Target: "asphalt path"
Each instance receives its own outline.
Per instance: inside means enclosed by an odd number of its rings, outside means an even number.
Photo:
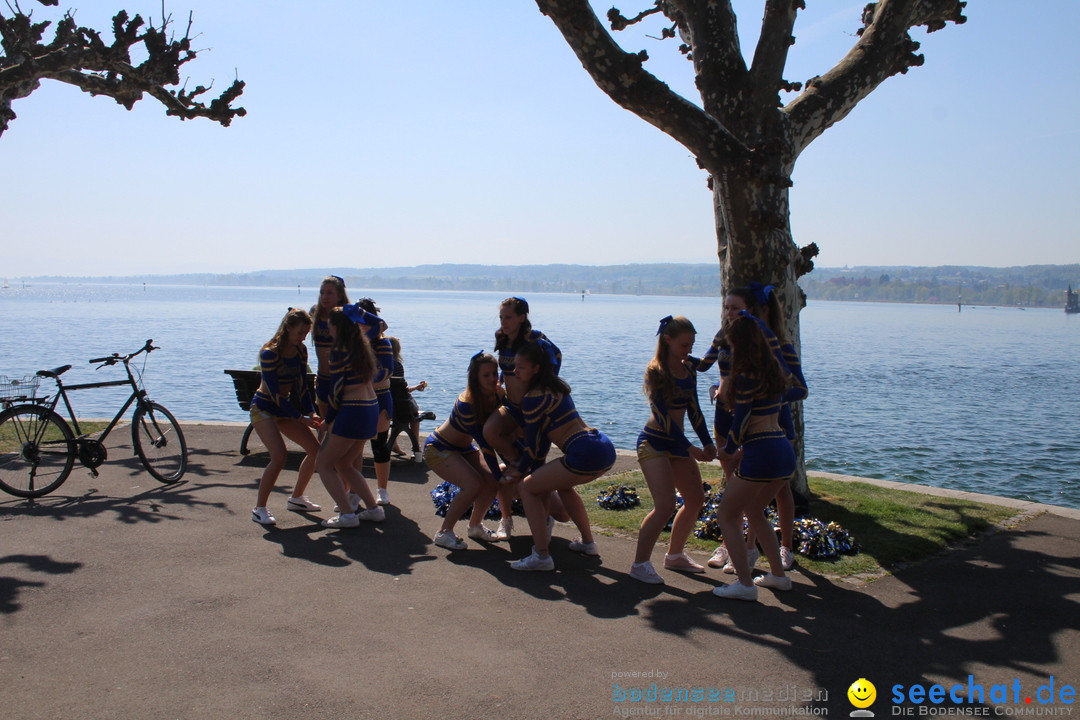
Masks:
[[[297,466],[293,458],[270,502],[279,525],[267,529],[249,519],[266,453],[238,454],[241,426],[186,425],[191,465],[182,483],[164,487],[147,475],[119,438],[96,479],[79,467],[56,493],[35,502],[0,496],[0,718],[526,718],[847,716],[855,709],[846,692],[863,677],[877,688],[869,711],[880,717],[922,712],[1080,715],[1068,694],[1080,681],[1080,537],[1077,511],[1023,509],[1011,525],[875,582],[857,584],[796,570],[791,593],[761,591],[758,603],[721,600],[709,591],[732,577],[715,570],[697,576],[665,572],[666,586],[646,586],[628,577],[634,539],[600,536],[599,559],[568,551],[574,527],[557,524],[552,547],[556,572],[520,574],[508,565],[531,548],[521,517],[513,541],[449,552],[430,542],[439,525],[428,492],[440,481],[421,464],[394,462],[386,522],[330,532],[318,522],[332,513],[301,514],[284,509]],[[919,694],[937,683],[956,697],[937,703]],[[310,490],[314,501],[332,505],[316,478]],[[624,454],[614,471],[636,466]]]

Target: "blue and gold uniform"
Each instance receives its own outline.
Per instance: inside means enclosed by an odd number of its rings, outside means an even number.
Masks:
[[[694,430],[704,447],[714,444],[699,405],[697,394],[697,374],[690,362],[685,362],[687,374],[684,378],[673,377],[674,389],[671,398],[664,398],[661,392],[654,390],[649,397],[652,418],[638,436],[637,449],[639,461],[647,460],[654,457],[688,458],[692,442],[686,437],[681,424],[672,421],[671,411],[684,410]]]
[[[783,395],[766,396],[761,393],[760,381],[740,375],[735,378],[735,405],[732,415],[732,425],[728,433],[724,451],[730,455],[742,446],[743,456],[736,474],[743,479],[755,482],[767,482],[789,478],[795,470],[795,456],[793,447],[784,430],[779,429],[781,409],[787,406]],[[749,427],[752,419],[756,420],[755,425],[773,425],[776,429],[749,433]],[[773,415],[772,424],[766,419]]]
[[[322,318],[314,321],[311,333],[313,343],[317,353],[324,350],[329,351],[334,340],[330,334],[328,318]],[[317,400],[328,403],[331,388],[329,370],[320,364],[317,372],[315,392]],[[313,318],[317,317],[318,306],[314,306],[310,313]]]
[[[269,418],[286,419],[297,419],[305,415],[315,414],[315,407],[307,383],[307,348],[301,345],[294,356],[290,358],[280,356],[277,352],[269,348],[264,348],[260,353],[260,367],[262,384],[267,388],[268,393],[264,393],[261,388],[253,395],[251,403],[251,417],[253,423]],[[294,406],[293,397],[299,407]]]
[[[332,434],[352,439],[370,440],[377,435],[378,405],[374,397],[345,399],[347,389],[369,383],[369,379],[361,377],[354,369],[351,353],[345,350],[333,350],[330,357],[331,389],[327,421],[333,421]]]
[[[467,400],[466,394],[462,393],[458,398],[446,422],[454,430],[472,438],[472,442],[467,446],[459,446],[448,441],[437,429],[430,434],[425,442],[424,457],[425,461],[430,468],[434,468],[445,460],[450,453],[465,455],[476,452],[482,452],[484,461],[495,479],[499,479],[502,473],[496,453],[483,437],[483,423],[480,419],[473,404]]]
[[[523,398],[521,405],[525,435],[522,456],[519,462],[519,468],[523,473],[528,474],[544,464],[551,442],[550,437],[552,433],[572,423],[584,425],[569,394],[559,393],[549,389],[539,389],[528,392]],[[577,475],[588,477],[601,475],[614,464],[616,455],[612,442],[603,433],[593,428],[585,427],[565,440],[560,447],[564,454],[560,461],[566,469]]]

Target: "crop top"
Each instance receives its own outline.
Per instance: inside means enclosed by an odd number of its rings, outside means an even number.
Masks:
[[[788,407],[782,395],[766,396],[760,394],[760,380],[740,375],[735,380],[735,397],[732,421],[724,449],[726,453],[731,454],[748,439],[748,429],[751,418],[772,415],[777,415],[777,424],[780,425],[781,409]],[[788,416],[790,422],[790,412]]]
[[[692,362],[688,361],[684,365],[689,373],[683,378],[673,377],[675,388],[670,401],[664,398],[661,393],[655,391],[649,394],[649,398],[652,417],[660,431],[676,442],[684,449],[692,445],[691,441],[686,437],[681,424],[672,421],[671,411],[685,410],[688,414],[691,425],[704,447],[714,444],[698,402],[696,383],[697,375]]]
[[[261,379],[270,393],[270,398],[260,397],[264,402],[268,400],[277,407],[282,417],[297,418],[315,413],[315,406],[307,385],[307,347],[299,346],[296,354],[290,358],[281,356],[271,348],[264,348],[260,353],[260,363]],[[288,399],[294,395],[301,410],[298,410]]]
[[[449,425],[457,431],[472,437],[481,451],[486,464],[496,479],[501,478],[502,470],[499,465],[497,454],[484,437],[483,432],[484,421],[481,421],[473,404],[466,399],[466,395],[461,393],[451,411],[448,421]]]
[[[570,395],[553,391],[552,389],[540,388],[529,392],[522,398],[521,405],[525,434],[519,468],[526,473],[531,472],[544,462],[551,444],[549,438],[550,433],[574,421],[580,421],[580,416]]]

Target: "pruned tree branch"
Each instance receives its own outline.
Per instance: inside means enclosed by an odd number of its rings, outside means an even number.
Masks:
[[[744,157],[748,150],[734,135],[715,118],[673,91],[642,67],[643,55],[624,52],[599,21],[587,0],[536,0],[539,9],[553,21],[596,84],[616,103],[637,115],[683,144],[707,167],[719,167]]]
[[[147,93],[166,106],[166,114],[186,119],[204,117],[226,126],[236,117],[246,115],[245,109],[231,106],[242,93],[245,84],[238,79],[218,97],[207,104],[200,99],[210,88],[201,85],[189,92],[183,88],[170,89],[180,84],[179,68],[197,57],[190,40],[191,17],[184,36],[178,40],[167,36],[169,20],[164,18],[160,28],[146,27],[140,15],[131,18],[121,9],[112,20],[112,42],[107,44],[96,30],[78,26],[69,12],[57,23],[53,39],[43,44],[43,35],[52,22],[36,23],[16,5],[11,18],[0,14],[0,43],[4,52],[0,57],[0,136],[16,116],[11,109],[12,101],[26,97],[39,87],[41,79],[49,79],[73,85],[90,94],[109,96],[129,110]],[[131,59],[131,50],[140,44],[148,57],[136,66]],[[44,5],[55,5],[59,0],[37,0]]]
[[[771,104],[775,107],[778,102],[777,95],[779,90],[790,89],[793,85],[782,79],[790,48],[796,41],[792,34],[798,10],[806,8],[802,0],[767,0],[758,43],[755,50],[750,72],[750,81],[754,94],[762,104]]]
[[[915,54],[920,45],[911,39],[909,32],[911,28],[922,25],[934,30],[939,29],[947,22],[964,23],[962,11],[966,3],[959,0],[883,0],[866,6],[863,15],[864,25],[854,46],[838,64],[823,76],[809,80],[803,93],[785,108],[793,130],[793,147],[796,155],[830,126],[841,120],[864,98],[889,77],[923,63],[923,56]]]

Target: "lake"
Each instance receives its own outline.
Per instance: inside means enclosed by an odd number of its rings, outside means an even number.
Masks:
[[[802,359],[811,396],[804,402],[807,468],[980,492],[1080,508],[1080,452],[1076,424],[1080,419],[1080,316],[1067,316],[1060,310],[919,305],[813,302],[802,312]],[[68,283],[37,283],[0,290],[0,374],[12,379],[64,364],[73,364],[64,381],[73,383],[116,378],[117,368],[94,371],[87,358],[137,350],[148,337],[162,348],[146,362],[145,381],[151,396],[171,409],[181,421],[245,421],[224,368],[253,369],[259,351],[289,307],[311,307],[318,288],[246,288]],[[686,315],[699,330],[697,351],[702,353],[720,323],[720,302],[717,298],[530,294],[531,321],[562,348],[563,370],[584,420],[607,433],[619,448],[632,449],[649,411],[641,390],[643,369],[655,351],[657,320],[668,314]],[[480,349],[491,350],[502,293],[372,290],[393,335],[401,339],[408,382],[429,381],[428,391],[414,395],[421,409],[434,411],[440,420],[423,424],[425,433],[445,418],[464,383],[469,358]],[[73,403],[81,416],[111,416],[125,396],[120,390],[74,392]],[[715,370],[701,381],[698,392],[711,419],[705,388],[715,380]]]

